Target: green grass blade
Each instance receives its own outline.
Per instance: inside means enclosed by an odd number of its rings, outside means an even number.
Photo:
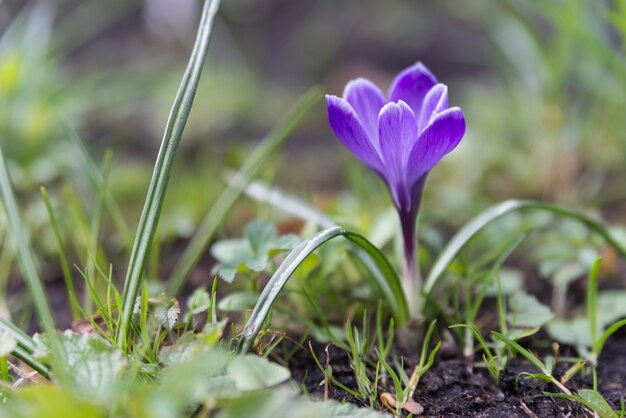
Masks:
[[[598,340],[594,342],[593,349],[593,353],[596,358],[599,356],[608,338],[622,327],[626,326],[626,319],[624,319],[619,321],[612,324],[602,335]]]
[[[424,291],[427,295],[432,291],[437,282],[464,246],[482,229],[500,217],[519,210],[532,209],[545,211],[581,222],[600,235],[617,251],[626,258],[626,250],[610,233],[602,223],[580,212],[570,210],[554,205],[535,201],[523,200],[508,200],[485,210],[475,218],[463,226],[451,240],[438,258],[430,271],[425,284]]]
[[[102,286],[98,286],[98,284],[95,280],[95,267],[98,258],[103,209],[106,198],[108,187],[110,169],[112,157],[112,151],[106,150],[103,164],[101,181],[98,186],[97,193],[91,217],[90,228],[90,241],[88,250],[86,263],[87,267],[87,280],[93,281],[96,291],[99,291]],[[85,310],[90,311],[92,307],[91,304],[92,300],[88,299]]]
[[[194,237],[185,250],[175,268],[169,281],[169,294],[177,294],[201,256],[206,250],[216,231],[247,185],[263,164],[292,134],[301,124],[311,112],[321,101],[323,94],[319,87],[313,87],[304,94],[291,109],[285,118],[270,131],[263,141],[259,143],[243,164],[236,175],[237,181],[231,182],[214,203],[206,216],[201,223]]]
[[[47,378],[48,377],[49,371],[47,367],[36,360],[32,357],[32,353],[34,350],[35,346],[31,338],[11,322],[0,317],[0,332],[8,334],[17,341],[17,345],[12,352],[13,355]]]
[[[546,369],[546,367],[536,356],[516,342],[504,335],[495,331],[491,331],[493,335],[512,349],[525,358],[536,367],[543,373],[547,375],[549,374]]]
[[[389,303],[394,317],[399,325],[404,324],[409,316],[409,312],[403,289],[394,270],[388,261],[380,251],[364,237],[358,234],[346,230],[344,237],[355,244],[357,249],[357,257],[368,269],[372,273],[371,277],[383,292],[383,294]]]
[[[5,319],[0,317],[0,331],[6,332],[14,338],[17,342],[17,344],[21,346],[31,353],[34,350],[35,346],[31,338],[25,333],[11,322]]]
[[[79,152],[83,160],[83,167],[89,177],[89,181],[94,189],[98,189],[102,182],[102,174],[99,168],[92,159],[84,145],[82,140],[74,128],[66,118],[64,118],[64,127],[67,133],[69,139]],[[129,251],[132,247],[133,242],[126,222],[118,205],[109,189],[107,189],[105,200],[106,208],[112,219],[117,231],[120,235],[124,244],[125,249]]]
[[[120,347],[125,347],[126,334],[130,328],[132,317],[133,309],[141,282],[144,265],[156,230],[174,158],[189,115],[208,48],[214,20],[219,4],[219,0],[206,0],[203,7],[202,16],[193,50],[170,114],[159,153],[156,162],[143,211],[141,216],[132,251],[127,272],[122,299],[121,315],[116,338]]]
[[[336,225],[333,221],[320,211],[300,199],[277,188],[272,188],[260,182],[252,182],[246,189],[246,194],[255,200],[266,203],[279,210],[326,228],[331,228]],[[394,281],[387,279],[396,275],[387,262],[375,262],[372,256],[376,257],[380,254],[378,250],[372,246],[376,250],[369,255],[365,248],[357,246],[350,249],[359,261],[365,266],[382,289],[388,300],[394,300],[399,303],[397,315],[394,315],[396,323],[401,326],[408,317],[408,307],[401,287],[396,286]],[[363,237],[355,238],[358,242]]]
[[[408,311],[404,297],[398,277],[380,251],[362,236],[337,226],[320,232],[300,244],[290,252],[263,290],[248,321],[245,326],[236,351],[242,353],[248,352],[279,293],[296,269],[304,260],[308,256],[320,246],[336,237],[343,236],[363,249],[381,271],[385,271],[388,275],[384,283],[376,282],[381,288],[395,316],[400,322],[404,322],[408,316]]]
[[[10,353],[14,356],[42,375],[47,378],[49,377],[49,371],[48,367],[39,362],[31,356],[33,355],[20,346],[18,346]]]
[[[77,295],[67,257],[64,247],[63,241],[61,237],[57,219],[49,199],[46,189],[42,186],[40,189],[47,211],[53,232],[56,240],[59,259],[63,276],[71,305],[73,319],[76,320],[81,317],[81,307],[77,299]]]
[[[18,261],[25,281],[32,296],[39,322],[46,333],[53,334],[55,330],[54,317],[48,302],[42,280],[39,273],[36,261],[30,247],[29,242],[28,232],[20,215],[20,211],[14,194],[10,177],[2,149],[0,146],[0,192],[11,232],[15,245]]]

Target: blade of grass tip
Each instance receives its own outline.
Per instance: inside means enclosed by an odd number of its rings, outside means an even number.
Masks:
[[[87,173],[90,182],[93,188],[97,189],[102,182],[102,174],[99,168],[92,159],[84,145],[82,140],[67,118],[63,116],[64,125],[69,139],[79,152],[83,160],[83,167]],[[105,200],[107,210],[111,217],[118,233],[121,237],[125,248],[130,252],[133,243],[129,228],[115,199],[111,191],[107,189]]]
[[[272,276],[262,292],[245,326],[236,350],[239,353],[248,353],[274,302],[283,287],[300,264],[321,245],[341,235],[366,251],[381,271],[385,271],[389,276],[385,282],[389,286],[394,283],[397,291],[389,290],[387,294],[382,288],[394,316],[405,321],[408,316],[398,277],[379,250],[363,237],[357,234],[336,226],[319,232],[301,243],[292,251],[288,255]]]
[[[585,225],[604,238],[607,243],[623,256],[626,257],[626,249],[618,242],[601,222],[583,213],[563,208],[555,205],[529,200],[508,200],[490,207],[462,227],[449,242],[431,269],[424,286],[424,293],[430,293],[438,281],[461,250],[473,237],[485,227],[500,217],[519,210],[540,210],[578,221]]]
[[[174,158],[189,115],[208,48],[214,20],[219,4],[219,0],[205,0],[197,36],[193,50],[186,70],[169,116],[160,150],[157,159],[133,246],[126,277],[122,297],[121,315],[116,338],[119,347],[125,347],[126,335],[129,330],[134,306],[141,282],[144,265],[156,230]]]
[[[275,187],[271,188],[258,180],[249,184],[245,191],[247,195],[257,201],[270,204],[274,208],[327,229],[337,226],[333,221],[320,211],[301,200]],[[372,257],[362,248],[358,246],[349,249],[372,275],[372,279],[383,291],[387,299],[397,304],[397,316],[395,316],[396,323],[401,326],[408,317],[408,308],[404,294],[400,286],[395,280],[397,276],[392,270],[391,274],[387,269],[388,263],[376,263]],[[231,181],[239,181],[235,175]]]
[[[303,122],[310,113],[320,103],[323,96],[322,90],[318,87],[314,86],[301,96],[288,113],[267,135],[255,148],[243,164],[237,174],[238,182],[230,182],[215,202],[201,223],[196,233],[177,263],[169,280],[169,294],[174,295],[178,293],[201,256],[206,250],[215,233],[249,182],[262,166],[281,146]]]
[[[81,307],[76,297],[77,293],[71,273],[62,238],[61,237],[57,219],[51,204],[46,190],[44,186],[41,186],[40,191],[45,204],[57,245],[58,255],[63,275],[71,306],[73,320],[78,320],[81,316]]]
[[[507,345],[519,354],[525,358],[536,367],[544,374],[549,375],[546,369],[546,367],[536,356],[516,342],[504,335],[495,331],[491,331],[494,336],[501,341]]]
[[[3,152],[0,145],[0,193],[16,249],[17,258],[23,275],[34,302],[35,308],[39,322],[47,334],[55,334],[55,330],[54,317],[50,308],[36,262],[30,247],[28,233],[20,215],[20,211],[14,194],[10,177]]]

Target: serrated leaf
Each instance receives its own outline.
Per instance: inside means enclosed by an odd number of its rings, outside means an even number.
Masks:
[[[228,375],[234,380],[236,388],[244,391],[249,390],[255,390],[273,386],[287,381],[290,377],[290,371],[286,368],[275,363],[271,363],[265,358],[249,355],[245,356],[238,356],[233,359],[227,367]]]
[[[65,387],[77,393],[88,396],[95,396],[100,399],[111,389],[117,378],[125,368],[127,364],[121,352],[117,350],[99,337],[78,334],[69,330],[59,335],[62,350],[53,357],[64,363],[65,374],[56,376],[60,383]],[[35,345],[33,357],[51,362],[49,336],[37,334],[32,338]]]
[[[201,313],[206,311],[210,308],[211,304],[211,297],[207,291],[203,288],[201,289],[197,289],[193,294],[188,297],[187,302],[187,306],[191,311],[193,315]]]
[[[229,283],[233,281],[236,274],[248,270],[257,272],[264,271],[268,266],[270,259],[278,253],[290,250],[296,246],[300,240],[297,236],[291,234],[278,237],[275,225],[261,221],[256,221],[247,225],[244,231],[244,238],[239,240],[223,240],[214,244],[211,250],[213,256],[220,262],[216,267],[215,272],[223,279]]]
[[[151,304],[152,311],[156,320],[167,330],[171,330],[178,321],[180,313],[180,309],[178,303],[176,299],[172,299],[168,301],[159,301]]]
[[[222,321],[214,324],[207,324],[204,328],[202,334],[195,334],[189,333],[185,334],[172,345],[163,347],[161,349],[158,356],[160,362],[166,366],[171,366],[179,364],[191,362],[197,358],[202,354],[213,348],[221,339],[227,320]]]

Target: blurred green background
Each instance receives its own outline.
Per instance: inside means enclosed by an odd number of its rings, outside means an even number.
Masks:
[[[155,277],[175,259],[180,242],[187,240],[224,186],[224,171],[237,168],[252,148],[310,85],[321,84],[330,94],[340,94],[347,80],[362,76],[372,79],[385,90],[395,73],[419,60],[425,63],[440,81],[449,85],[450,104],[462,106],[469,127],[462,144],[430,175],[421,214],[425,241],[441,240],[432,229],[445,236],[490,204],[509,198],[534,198],[594,212],[615,224],[626,223],[626,42],[626,0],[581,0],[545,1],[486,0],[478,2],[441,1],[225,0],[221,6],[202,80],[177,159],[160,225],[159,241],[165,246],[152,273]],[[89,164],[81,143],[96,166],[102,165],[106,149],[113,152],[109,183],[131,235],[139,217],[168,112],[192,46],[200,4],[191,0],[30,1],[0,0],[0,139],[48,280],[60,277],[55,257],[55,242],[38,188],[47,186],[77,265],[85,265],[92,231],[89,226],[98,190],[86,174]],[[338,143],[328,127],[323,105],[264,169],[261,178],[307,200],[351,227],[366,232],[375,230],[376,220],[390,209],[390,200],[381,181]],[[125,238],[109,216],[103,218],[104,259],[123,260]],[[230,215],[225,231],[240,234],[244,224],[260,214],[256,206],[246,200]],[[9,284],[13,259],[2,216],[3,239],[0,260],[0,295]]]

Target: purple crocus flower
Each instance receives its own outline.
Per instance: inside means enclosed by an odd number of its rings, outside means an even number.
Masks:
[[[415,268],[415,223],[427,174],[443,157],[457,146],[465,133],[465,120],[460,107],[448,108],[448,91],[422,63],[419,62],[399,73],[393,81],[386,97],[377,86],[367,79],[359,78],[348,83],[341,98],[331,95],[326,96],[330,126],[335,134],[344,145],[382,178],[389,188],[394,204],[400,216],[406,257],[405,276],[416,276],[412,281],[419,281],[419,273]],[[419,292],[419,283],[408,284],[405,279],[405,292],[412,293]],[[420,296],[407,294],[409,302]]]

